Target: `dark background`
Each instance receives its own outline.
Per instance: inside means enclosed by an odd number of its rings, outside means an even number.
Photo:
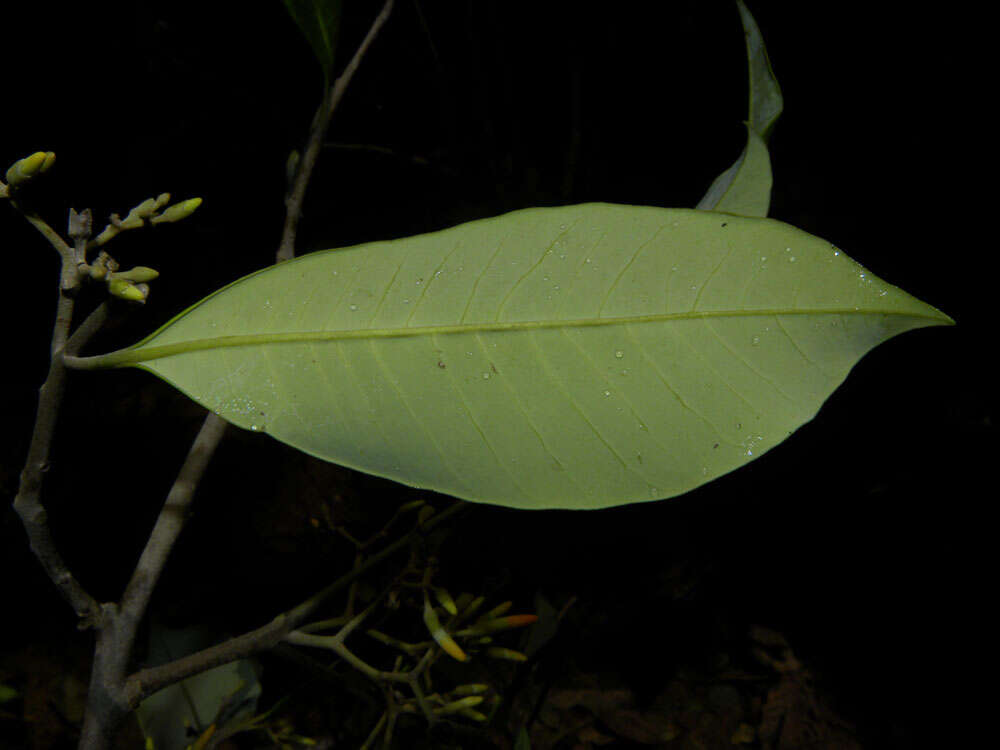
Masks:
[[[938,730],[958,734],[975,723],[979,705],[965,671],[983,666],[984,605],[992,598],[992,465],[996,462],[994,188],[983,186],[995,140],[978,108],[986,95],[983,21],[943,9],[933,16],[865,2],[827,4],[759,2],[751,2],[787,103],[770,145],[775,176],[771,215],[834,242],[878,275],[948,313],[959,325],[907,333],[868,354],[810,425],[752,465],[674,500],[590,513],[523,513],[477,506],[441,552],[456,586],[500,579],[525,609],[537,589],[556,601],[576,594],[584,604],[579,650],[622,639],[595,660],[635,683],[648,684],[721,633],[732,640],[753,623],[783,632],[868,747],[914,747]],[[454,2],[398,0],[392,17],[365,59],[335,117],[309,193],[299,237],[300,252],[409,235],[523,207],[596,201],[690,207],[743,147],[747,67],[738,14],[730,2],[615,3]],[[272,261],[282,226],[285,159],[303,140],[323,83],[309,49],[279,3],[214,4],[179,1],[0,9],[5,64],[0,79],[0,164],[42,149],[59,153],[37,202],[43,215],[61,231],[68,206],[93,209],[96,223],[162,191],[205,199],[190,221],[118,238],[108,248],[126,265],[148,264],[162,271],[148,304],[111,325],[94,346],[104,351],[131,343],[207,293]],[[387,511],[412,492],[294,455],[264,436],[230,433],[206,480],[190,525],[169,566],[153,609],[178,624],[209,621],[235,633],[259,624],[343,570],[350,555],[306,523],[326,496],[347,500],[361,525]],[[143,372],[118,372],[73,378],[44,498],[58,539],[78,575],[98,598],[118,598],[167,488],[201,420],[201,409]],[[3,260],[0,485],[0,595],[5,653],[85,653],[88,641],[27,552],[19,522],[9,509],[30,433],[37,387],[44,377],[57,273],[56,254],[8,207],[0,206],[0,256]],[[381,3],[349,2],[344,11],[337,70],[352,54]],[[683,607],[667,580],[678,569],[693,571]]]

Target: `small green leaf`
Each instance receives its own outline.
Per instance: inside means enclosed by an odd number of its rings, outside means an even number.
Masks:
[[[760,30],[751,14],[742,0],[737,0],[745,35],[749,72],[749,92],[747,144],[737,161],[716,179],[696,207],[703,210],[715,210],[751,216],[767,216],[772,182],[770,159],[766,143],[783,108],[783,98],[771,66]]]
[[[522,727],[518,732],[514,747],[514,750],[531,750],[531,743],[526,727]]]
[[[697,206],[700,210],[712,210],[748,216],[766,216],[768,212],[772,183],[771,163],[766,145],[758,133],[747,123],[747,144],[737,161],[727,170],[718,176]]]
[[[524,210],[424,235],[311,254],[252,274],[207,297],[128,350],[76,361],[77,367],[141,366],[238,426],[264,433],[320,458],[465,499],[520,508],[598,508],[676,496],[746,464],[783,441],[814,415],[865,352],[905,330],[952,323],[946,315],[876,277],[826,241],[775,220],[685,209],[589,204]]]
[[[339,28],[342,0],[283,0],[287,10],[309,43],[322,69],[325,80],[329,80],[334,65],[336,44]]]
[[[783,109],[783,96],[771,65],[761,32],[754,18],[742,0],[736,0],[744,29],[749,67],[749,123],[766,143]]]

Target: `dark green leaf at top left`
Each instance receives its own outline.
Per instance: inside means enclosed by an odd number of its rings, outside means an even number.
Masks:
[[[334,63],[342,0],[283,0],[285,7],[309,43],[323,71],[325,79],[329,79]]]

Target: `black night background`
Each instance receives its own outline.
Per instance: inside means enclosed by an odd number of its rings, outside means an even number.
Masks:
[[[958,326],[905,333],[867,355],[812,422],[758,461],[680,498],[594,512],[526,512],[476,505],[436,540],[440,582],[533,611],[537,593],[566,613],[554,638],[524,672],[497,670],[524,700],[585,690],[617,690],[646,721],[670,699],[677,736],[662,748],[729,747],[737,723],[756,727],[782,678],[753,655],[755,626],[783,636],[809,684],[789,692],[783,722],[802,722],[817,744],[774,744],[782,749],[956,747],[982,716],[969,670],[987,672],[986,603],[993,597],[993,532],[982,513],[996,501],[995,281],[994,186],[982,186],[993,135],[984,133],[986,92],[984,20],[900,4],[747,2],[762,30],[786,103],[770,144],[775,179],[770,215],[833,242],[873,272],[954,317]],[[595,201],[690,207],[744,146],[746,59],[738,12],[727,0],[613,3],[396,0],[393,15],[367,54],[336,113],[307,197],[298,252],[426,232],[519,208]],[[40,213],[61,232],[69,208],[92,208],[96,225],[159,192],[205,200],[186,222],[121,236],[108,249],[126,263],[160,270],[146,306],[121,310],[90,350],[130,345],[200,297],[272,262],[282,228],[286,157],[302,145],[322,88],[321,70],[281,3],[82,3],[0,9],[0,165],[43,149],[59,158],[35,200]],[[422,496],[442,508],[450,501],[311,459],[265,437],[232,429],[220,447],[151,605],[152,616],[173,626],[204,625],[234,635],[259,625],[350,569],[354,550],[322,522],[325,512],[362,536],[377,530],[399,504]],[[38,387],[45,376],[58,270],[56,253],[8,205],[0,205],[0,361],[0,680],[22,696],[0,706],[0,748],[74,747],[74,686],[85,685],[92,644],[31,555],[11,504],[29,440]],[[205,411],[141,370],[73,375],[43,495],[56,539],[79,578],[102,601],[118,598]],[[264,708],[283,697],[299,732],[355,748],[379,712],[284,654],[261,655]],[[543,705],[537,718],[565,722],[559,747],[640,747],[607,707],[583,702],[561,712]],[[505,728],[477,741],[412,722],[398,729],[399,747],[498,747]],[[382,3],[345,2],[336,70],[352,55]],[[234,737],[226,747],[267,747],[261,736]],[[376,591],[405,560],[399,559],[372,577]],[[138,747],[142,736],[130,725],[121,746]],[[96,289],[78,303],[86,310],[100,300]]]

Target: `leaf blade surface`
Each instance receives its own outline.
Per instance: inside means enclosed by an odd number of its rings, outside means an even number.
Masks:
[[[865,351],[907,329],[950,323],[947,316],[870,274],[827,242],[775,220],[692,210],[589,204],[520,211],[425,235],[308,255],[243,278],[193,306],[133,348],[105,356],[105,364],[141,365],[240,427],[261,430],[312,455],[399,481],[476,501],[526,508],[594,508],[678,495],[742,465],[777,444],[812,417]]]

